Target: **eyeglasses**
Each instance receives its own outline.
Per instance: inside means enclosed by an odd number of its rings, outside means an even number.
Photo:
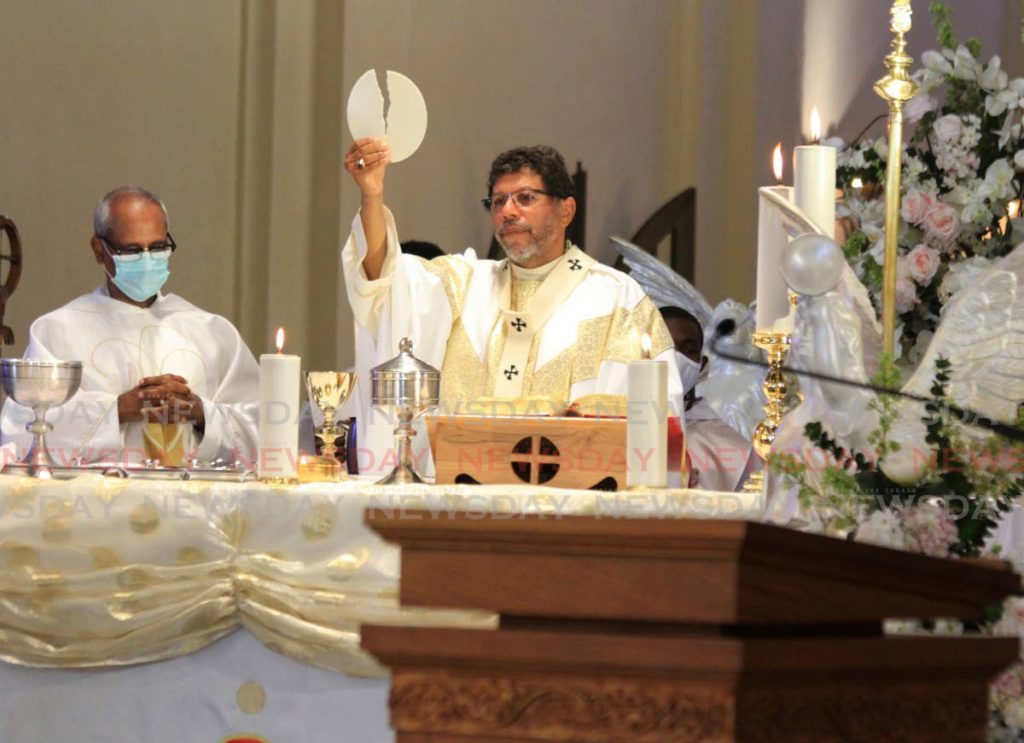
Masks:
[[[527,208],[535,204],[538,199],[541,195],[552,196],[556,195],[542,190],[530,188],[524,188],[510,193],[493,195],[482,199],[481,202],[486,210],[491,213],[495,213],[502,210],[510,198],[518,208]]]
[[[100,236],[100,238],[108,248],[108,252],[113,256],[117,256],[127,262],[137,261],[144,252],[149,254],[151,258],[159,260],[167,260],[177,247],[176,243],[168,231],[167,240],[154,242],[148,246],[142,246],[135,244],[119,245],[104,237]]]

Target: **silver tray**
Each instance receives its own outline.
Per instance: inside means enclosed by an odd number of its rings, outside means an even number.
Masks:
[[[101,474],[109,477],[145,480],[176,481],[246,482],[257,480],[257,472],[239,466],[178,468],[154,466],[139,464],[107,463],[96,463],[77,466],[55,466],[49,469],[53,479],[68,480],[88,474]],[[18,463],[11,463],[3,467],[2,474],[19,475],[28,475],[30,466]]]

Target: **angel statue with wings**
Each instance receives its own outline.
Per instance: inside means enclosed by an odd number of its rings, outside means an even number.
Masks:
[[[753,315],[748,307],[732,300],[725,300],[713,310],[698,290],[688,281],[655,257],[620,238],[612,237],[611,241],[633,276],[660,310],[676,346],[676,356],[685,393],[687,449],[698,488],[719,491],[738,491],[754,471],[760,469],[761,462],[751,446],[751,432],[762,415],[764,400],[761,384],[764,375],[758,367],[742,364],[715,354],[711,346],[727,348],[729,354],[748,358],[760,358],[761,353],[752,343]],[[724,326],[728,332],[718,332]]]
[[[793,241],[783,255],[782,274],[799,295],[788,367],[798,375],[805,400],[785,416],[773,442],[772,457],[778,464],[767,477],[766,520],[827,530],[836,522],[870,541],[911,548],[940,556],[980,553],[998,546],[1008,554],[1024,543],[1024,506],[1018,501],[1021,447],[991,435],[984,422],[1015,423],[1024,397],[1024,243],[993,264],[979,279],[953,296],[944,308],[933,339],[917,367],[895,395],[878,400],[872,391],[843,382],[866,384],[879,366],[880,330],[867,290],[843,259],[838,247],[811,224],[807,234]],[[844,501],[854,509],[833,523],[836,512],[843,512],[843,499],[832,497],[847,485],[860,496]],[[824,256],[830,248],[834,253],[830,264],[841,267],[832,273],[812,264],[807,255]],[[960,496],[971,507],[921,516],[922,510],[947,505]],[[951,423],[942,402],[973,413],[977,418]],[[880,540],[877,525],[882,518],[895,518],[902,526]],[[889,387],[899,387],[898,370],[882,363]],[[914,529],[927,522],[932,533],[926,538],[915,536]],[[840,381],[828,382],[798,374],[802,370]],[[819,454],[839,460],[839,466],[826,466]],[[793,461],[801,461],[800,478],[794,478]],[[927,406],[910,398],[936,400]],[[945,534],[936,547],[935,534]],[[822,497],[807,499],[811,491]]]

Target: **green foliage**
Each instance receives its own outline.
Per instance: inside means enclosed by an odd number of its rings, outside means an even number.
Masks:
[[[869,287],[881,287],[883,279],[884,268],[870,255],[865,255],[862,266],[864,274],[863,281]]]
[[[867,250],[870,246],[870,241],[864,233],[858,230],[853,232],[846,241],[843,246],[843,251],[847,259],[854,258]]]
[[[901,512],[924,500],[944,499],[948,514],[955,520],[957,539],[950,549],[954,555],[977,556],[1002,516],[1012,508],[1013,501],[1024,492],[1024,474],[1006,470],[1005,463],[1021,461],[1024,450],[999,437],[990,435],[979,443],[969,443],[950,411],[948,389],[953,367],[948,359],[937,359],[931,392],[937,401],[927,405],[922,418],[930,451],[929,464],[920,482],[910,485],[895,483],[885,473],[882,466],[888,456],[901,450],[901,444],[890,437],[901,412],[895,395],[879,394],[868,406],[878,414],[878,423],[867,439],[874,449],[866,453],[847,449],[818,422],[807,423],[804,434],[827,464],[814,468],[792,453],[772,454],[768,463],[772,470],[781,474],[787,487],[796,487],[799,501],[805,509],[815,512],[831,531],[847,532],[854,529],[874,511],[885,508]],[[871,381],[887,390],[899,388],[900,371],[889,354],[880,356],[880,370]]]
[[[869,408],[879,414],[879,425],[868,437],[868,442],[875,447],[875,453],[878,460],[884,459],[887,454],[901,450],[900,443],[890,439],[890,432],[899,415],[896,396],[883,394],[872,400],[869,404]],[[879,357],[880,368],[872,380],[875,385],[889,390],[898,390],[901,380],[901,375],[890,353],[884,352]]]
[[[957,46],[957,42],[952,21],[952,8],[944,2],[933,2],[929,9],[937,35],[937,39],[940,46],[945,49],[955,50]]]

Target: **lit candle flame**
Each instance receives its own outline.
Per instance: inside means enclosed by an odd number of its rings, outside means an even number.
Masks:
[[[276,338],[275,342],[277,353],[281,353],[283,348],[285,337],[285,332],[283,327],[279,327],[276,333]]]
[[[1007,215],[1011,220],[1016,219],[1019,213],[1021,204],[1020,200],[1011,200],[1007,205]]]
[[[859,190],[863,188],[863,180],[859,177],[854,177],[851,182],[851,188],[855,190]]]
[[[645,333],[642,335],[640,343],[642,352],[645,359],[651,359],[651,350],[652,344],[651,339],[649,335]]]
[[[773,172],[775,178],[778,183],[781,183],[783,178],[783,167],[782,146],[780,141],[775,147],[772,154]]]
[[[818,110],[816,106],[813,106],[811,112],[810,119],[811,139],[816,142],[820,141],[822,130],[821,118]]]

